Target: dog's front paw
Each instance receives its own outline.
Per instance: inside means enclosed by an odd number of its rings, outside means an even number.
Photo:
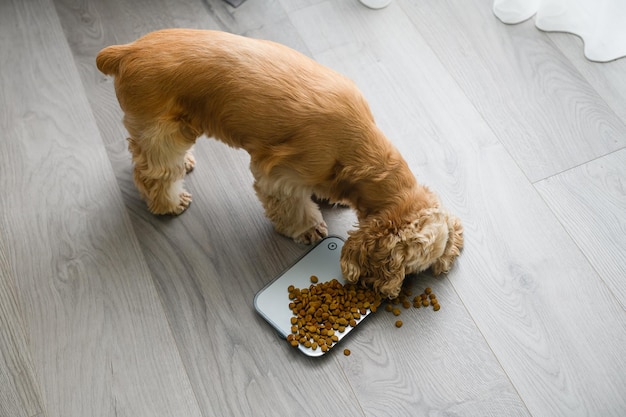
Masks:
[[[373,287],[384,297],[390,299],[394,299],[398,297],[401,290],[402,285],[402,281],[396,282],[385,281],[383,282],[374,282]]]
[[[178,215],[185,211],[189,206],[191,203],[192,199],[192,195],[185,191],[179,194],[179,200],[178,205],[173,209],[172,214]]]
[[[328,231],[326,223],[322,221],[316,225],[317,226],[312,227],[294,238],[297,243],[311,244],[316,242],[322,239],[328,235]]]

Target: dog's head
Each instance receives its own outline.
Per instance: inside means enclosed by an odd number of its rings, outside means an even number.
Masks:
[[[438,207],[421,209],[410,217],[395,222],[375,215],[362,220],[358,229],[349,232],[349,237],[343,247],[341,257],[341,266],[344,277],[350,282],[360,281],[366,285],[370,286],[383,295],[392,298],[398,297],[405,275],[423,271],[431,267],[435,275],[448,272],[463,245],[463,231],[461,221]]]

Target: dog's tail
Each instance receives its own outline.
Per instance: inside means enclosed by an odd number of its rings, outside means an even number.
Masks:
[[[128,45],[114,45],[102,49],[98,54],[96,58],[96,63],[97,67],[103,74],[115,76],[119,74],[120,65],[128,50]]]

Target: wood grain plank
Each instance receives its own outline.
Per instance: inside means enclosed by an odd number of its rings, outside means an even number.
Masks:
[[[399,0],[400,4],[410,17],[420,32],[522,169],[528,178],[534,182],[626,146],[626,139],[623,135],[624,124],[585,79],[557,49],[546,34],[536,29],[531,21],[511,26],[503,25],[491,12],[492,0],[475,0],[461,4],[456,0],[436,1]]]
[[[592,62],[584,58],[582,41],[580,38],[564,33],[548,33],[550,39],[594,88],[603,99],[620,118],[626,123],[626,80],[623,75],[626,73],[626,59],[622,58],[614,61],[603,63]]]
[[[38,383],[35,377],[30,351],[30,347],[27,341],[22,315],[15,285],[15,279],[7,255],[4,239],[5,233],[1,232],[5,229],[0,223],[0,416],[29,417],[43,412],[43,408]],[[0,167],[0,176],[5,174]]]
[[[106,44],[100,43],[87,52],[84,44],[73,45],[79,55],[81,76],[103,137],[136,234],[161,296],[189,377],[204,416],[245,415],[265,416],[284,415],[334,415],[339,408],[344,416],[363,416],[362,411],[351,393],[349,382],[338,372],[340,368],[332,357],[316,362],[303,356],[289,347],[254,310],[252,303],[254,294],[307,249],[275,233],[254,193],[247,154],[203,138],[196,145],[197,166],[185,182],[195,197],[191,207],[181,216],[174,218],[152,216],[137,196],[130,171],[130,158],[123,144],[125,133],[120,121],[121,117],[110,80],[103,81],[92,64],[97,52]],[[234,11],[209,1],[212,8],[206,13],[229,30],[253,33],[260,37],[271,38],[279,32],[288,33],[290,24],[278,3],[271,2],[260,18],[253,13],[262,5],[247,2]],[[106,11],[110,2],[91,2],[87,27],[74,14],[77,9],[59,1],[58,6],[68,39],[80,39],[94,27],[106,28],[100,36],[102,40],[110,39],[113,33],[130,37],[131,20],[123,15],[109,20]],[[140,21],[144,13],[158,13],[166,21],[167,12],[157,4],[149,12],[138,6],[128,12]],[[340,222],[345,210],[337,210],[329,217]],[[187,18],[205,22],[205,15],[191,14]],[[326,381],[311,390],[309,381]],[[144,31],[153,29],[146,24]],[[261,18],[268,22],[259,24]]]
[[[465,256],[469,254],[472,241],[474,256],[468,256],[473,272],[468,275],[471,279],[454,281],[455,287],[528,408],[533,415],[569,416],[604,415],[620,416],[626,409],[623,393],[626,365],[623,346],[626,330],[623,309],[561,225],[538,195],[524,183],[519,172],[513,166],[508,154],[496,152],[471,165],[478,167],[474,182],[483,184],[473,191],[473,223],[468,234],[472,233]]]
[[[622,309],[626,309],[626,248],[626,150],[621,150],[545,180],[535,185],[571,236],[622,305]]]
[[[131,415],[136,416],[200,415],[159,300],[124,207],[76,69],[52,2],[45,0],[2,2],[0,64],[1,107],[6,110],[0,143],[1,189],[12,197],[0,202],[2,222],[9,251],[28,329],[34,366],[48,415],[54,417]]]
[[[438,24],[454,32],[458,25],[445,24],[450,5],[440,2],[430,4],[432,23],[414,26],[400,13],[405,10],[412,22],[422,21],[417,15],[425,11],[406,7],[406,2],[394,2],[388,8],[374,12],[358,10],[349,2],[327,2],[291,15],[316,59],[354,78],[366,93],[379,123],[401,150],[418,177],[442,194],[444,203],[463,219],[466,232],[466,248],[448,279],[523,403],[512,409],[522,414],[526,409],[533,415],[621,415],[626,407],[622,393],[625,385],[626,365],[623,345],[626,335],[622,308],[551,212],[506,149],[498,143],[500,132],[488,123],[483,107],[476,106],[458,79],[459,67],[440,57],[448,52],[455,60],[465,55],[448,44],[430,50],[433,34],[421,36]],[[351,379],[369,382],[355,389],[365,411],[380,412],[375,390],[390,392],[392,386],[407,394],[421,392],[416,383],[409,383],[406,368],[421,370],[426,367],[408,354],[416,344],[395,342],[401,335],[377,341],[378,333],[370,338],[376,348],[362,356],[372,356],[355,368]],[[463,378],[448,377],[443,383],[435,375],[429,388],[443,392],[451,385],[463,390]],[[456,323],[443,323],[442,328],[473,337],[455,309]],[[402,416],[412,406],[395,402],[383,403]],[[368,371],[375,357],[380,361],[377,381]],[[446,359],[454,362],[456,370],[470,365],[450,354]],[[501,54],[503,65],[514,65],[507,54]],[[498,373],[487,361],[483,373]],[[458,345],[470,346],[466,338],[459,336]],[[563,124],[572,122],[573,115],[563,115]],[[480,351],[485,345],[479,342],[470,351]],[[623,127],[615,123],[615,132],[623,135]],[[589,98],[589,106],[594,106],[598,98]],[[559,159],[560,155],[551,153],[545,157]],[[477,68],[463,75],[471,78]],[[489,23],[474,21],[478,28]],[[418,357],[428,363],[428,355]],[[585,294],[595,294],[592,301]],[[468,355],[470,348],[458,355]],[[479,407],[477,413],[489,411]]]
[[[300,9],[302,9],[322,2],[326,0],[279,0],[282,6],[286,13],[290,13]]]

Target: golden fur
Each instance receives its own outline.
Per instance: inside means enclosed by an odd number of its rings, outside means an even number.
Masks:
[[[342,252],[341,266],[346,278],[353,283],[360,279],[391,298],[397,295],[405,275],[432,267],[435,274],[448,272],[463,243],[461,222],[443,209],[436,195],[417,182],[399,152],[376,126],[367,102],[349,79],[280,44],[214,31],[170,29],[151,33],[130,44],[106,47],[97,55],[97,65],[101,72],[115,77],[115,88],[129,135],[129,148],[134,162],[134,180],[150,211],[156,214],[181,213],[191,203],[191,196],[183,187],[183,177],[195,164],[190,148],[201,134],[216,138],[233,147],[245,149],[251,156],[250,167],[255,179],[254,188],[276,230],[299,242],[312,243],[327,235],[327,227],[311,195],[350,205],[357,212],[359,228],[350,232]]]

